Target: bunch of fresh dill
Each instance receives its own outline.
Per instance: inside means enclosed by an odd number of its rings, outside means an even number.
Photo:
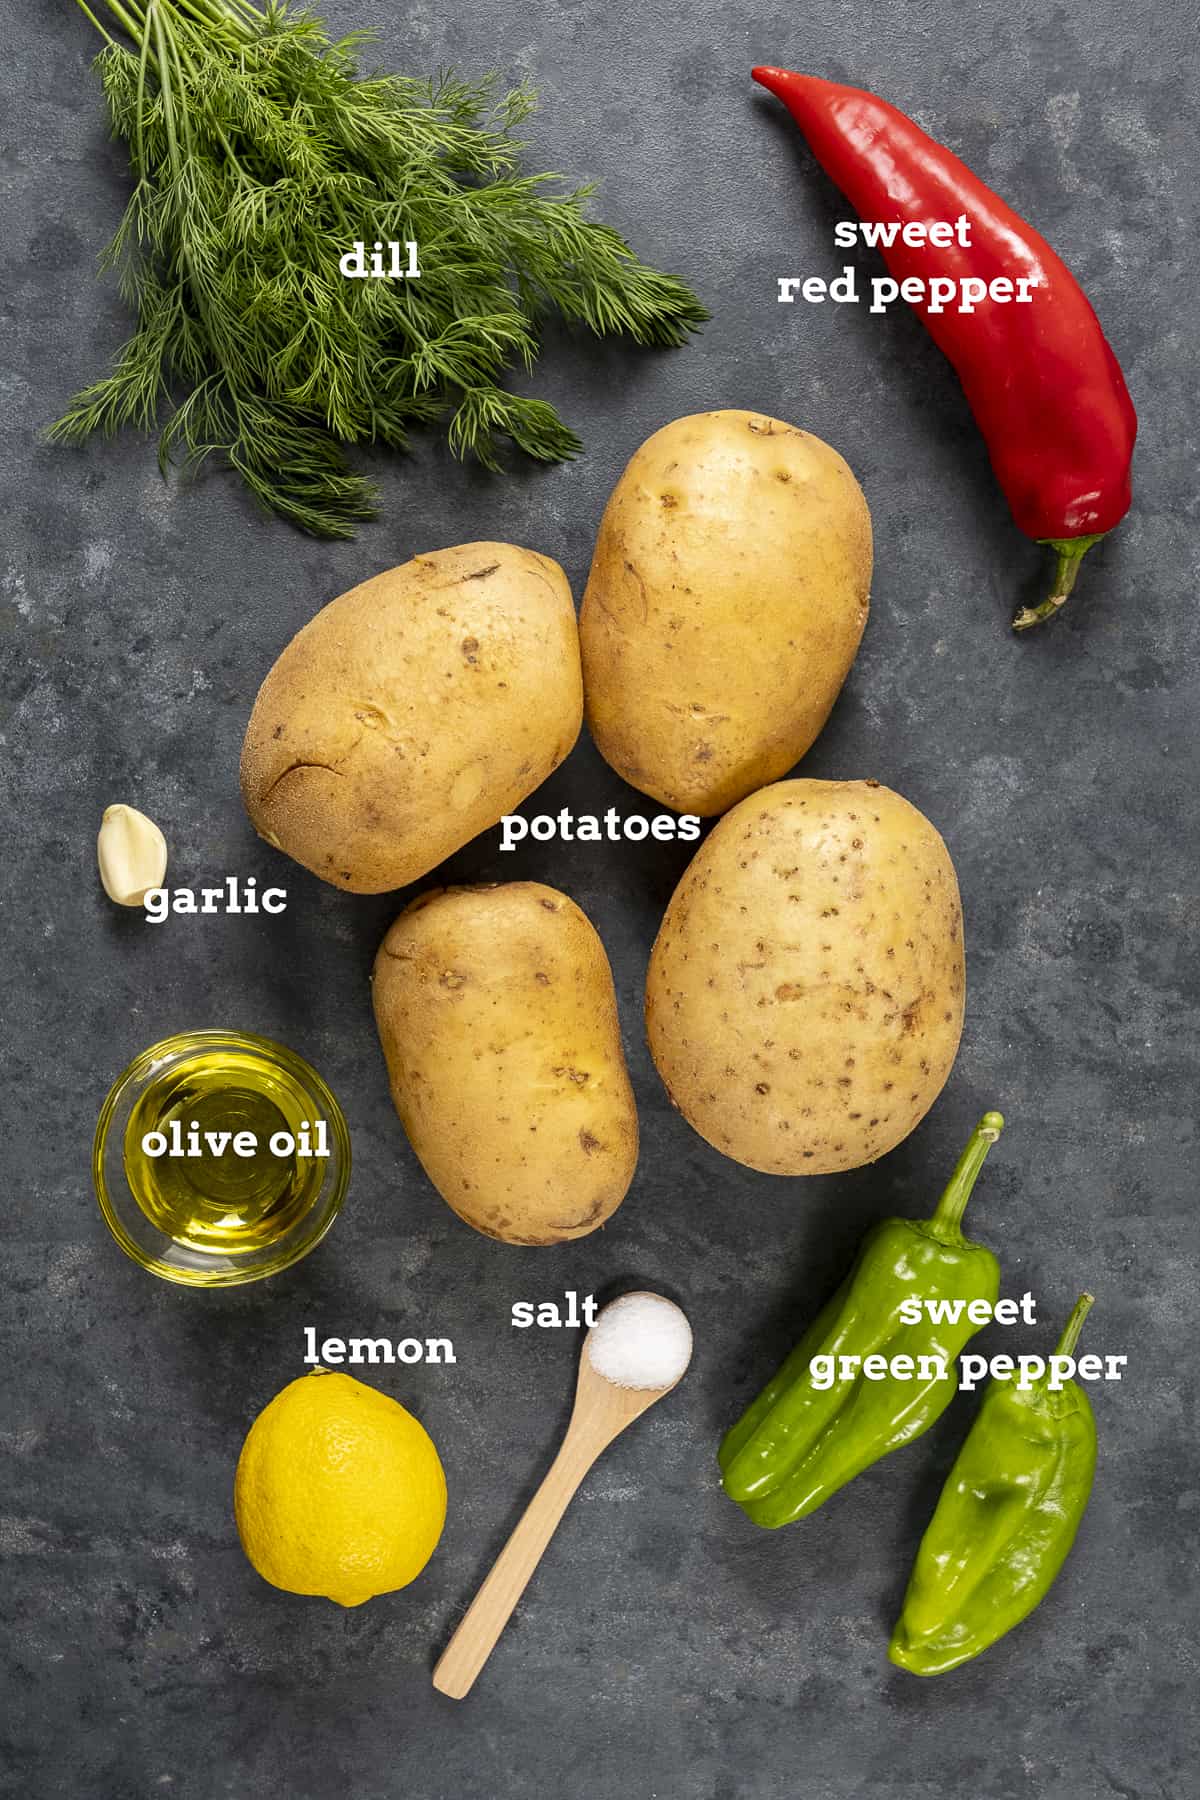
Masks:
[[[522,143],[513,134],[535,103],[527,88],[495,98],[492,85],[357,72],[362,33],[333,42],[321,20],[270,1],[261,13],[246,0],[94,0],[113,29],[77,0],[107,42],[97,59],[114,133],[126,141],[137,186],[102,266],[115,270],[139,321],[110,374],[78,395],[50,435],[74,442],[130,424],[149,431],[170,411],[159,441],[160,463],[223,455],[266,507],[319,536],[342,537],[374,512],[374,489],[345,460],[342,445],[368,442],[403,450],[411,426],[443,420],[452,450],[496,468],[501,437],[545,462],[572,457],[580,443],[552,406],[499,385],[507,369],[536,359],[539,322],[552,313],[601,334],[624,333],[642,345],[678,345],[708,315],[683,282],[641,264],[616,232],[584,216],[587,187],[563,194],[558,176],[521,174]],[[338,260],[357,240],[419,243],[420,279],[345,279]]]

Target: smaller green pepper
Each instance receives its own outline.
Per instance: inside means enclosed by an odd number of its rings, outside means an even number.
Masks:
[[[917,1675],[938,1675],[978,1655],[1031,1613],[1048,1591],[1068,1555],[1091,1492],[1096,1460],[1096,1429],[1085,1391],[1072,1380],[1052,1390],[1050,1369],[1024,1390],[1010,1379],[993,1379],[949,1476],[921,1544],[888,1653],[893,1663]],[[1094,1297],[1084,1293],[1072,1313],[1055,1354],[1071,1357]]]
[[[724,1438],[718,1453],[725,1491],[755,1523],[773,1529],[808,1515],[864,1468],[929,1429],[957,1392],[956,1358],[967,1341],[989,1318],[999,1291],[999,1265],[991,1251],[963,1237],[961,1218],[986,1156],[1004,1126],[1002,1115],[989,1111],[975,1129],[931,1219],[886,1219],[869,1230],[849,1275],[773,1379]],[[828,1380],[813,1365],[817,1356],[827,1358]],[[889,1369],[896,1358],[905,1374]]]

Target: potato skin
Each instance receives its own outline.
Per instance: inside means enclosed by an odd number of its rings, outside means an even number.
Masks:
[[[512,810],[548,777],[572,748],[581,726],[582,694],[575,610],[565,574],[552,559],[511,545],[481,541],[426,554],[368,580],[328,604],[287,645],[262,684],[248,725],[241,758],[241,787],[246,808],[258,834],[333,886],[359,893],[384,892],[411,883]]]
[[[645,1020],[652,1056],[674,1103],[707,1142],[747,1166],[772,1174],[823,1174],[854,1168],[884,1155],[910,1133],[932,1105],[952,1068],[962,1029],[966,982],[958,881],[946,846],[930,822],[903,797],[871,781],[792,780],[774,785],[742,802],[720,821],[685,872],[668,907],[650,958]]]
[[[394,1102],[417,1155],[433,1184],[460,1218],[486,1235],[512,1244],[545,1245],[584,1236],[609,1219],[628,1191],[638,1156],[638,1116],[623,1054],[613,982],[605,949],[585,913],[563,893],[539,883],[520,882],[497,886],[434,890],[414,902],[395,921],[379,949],[373,975],[374,1008]]]
[[[872,564],[871,520],[863,493],[844,459],[818,437],[759,413],[727,410],[683,417],[656,433],[636,452],[613,492],[602,520],[580,616],[587,721],[602,755],[631,785],[679,811],[712,816],[790,771],[821,731],[850,668],[866,624]]]

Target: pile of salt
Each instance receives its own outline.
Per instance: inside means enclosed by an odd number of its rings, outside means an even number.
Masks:
[[[678,1306],[663,1297],[648,1293],[632,1293],[614,1300],[602,1310],[588,1338],[588,1354],[596,1373],[619,1386],[637,1389],[666,1389],[681,1378],[691,1359],[693,1339],[687,1317]]]

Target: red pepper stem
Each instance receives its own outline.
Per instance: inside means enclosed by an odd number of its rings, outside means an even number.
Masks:
[[[1060,610],[1072,591],[1081,561],[1088,550],[1106,534],[1099,533],[1072,538],[1038,540],[1055,551],[1057,562],[1052,593],[1034,607],[1025,607],[1019,610],[1013,620],[1014,630],[1025,630],[1053,616]]]
[[[988,1111],[980,1120],[959,1159],[929,1224],[930,1233],[940,1240],[953,1242],[961,1237],[961,1221],[968,1201],[987,1155],[1004,1127],[1004,1118],[998,1111]]]
[[[1094,1295],[1085,1292],[1077,1302],[1069,1318],[1060,1340],[1055,1354],[1061,1356],[1072,1356],[1074,1352],[1085,1320],[1094,1302]]]

